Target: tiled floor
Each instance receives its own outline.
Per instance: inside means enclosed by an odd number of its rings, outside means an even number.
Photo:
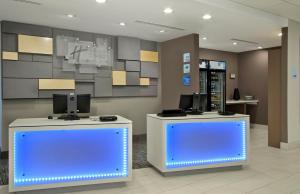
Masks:
[[[50,194],[57,193],[90,194],[199,194],[203,193],[212,194],[216,193],[225,194],[238,194],[242,193],[261,194],[282,194],[289,193],[293,194],[300,193],[300,149],[285,151],[267,147],[267,133],[266,129],[255,128],[251,130],[251,136],[250,165],[241,170],[224,171],[220,172],[201,173],[181,176],[164,177],[151,168],[139,169],[133,171],[133,181],[127,184],[97,186],[89,187],[89,191],[83,191],[88,188],[74,188],[73,191],[67,190],[55,190],[39,192],[26,192],[31,194],[44,193]],[[0,193],[7,194],[7,187],[5,186],[0,189]]]

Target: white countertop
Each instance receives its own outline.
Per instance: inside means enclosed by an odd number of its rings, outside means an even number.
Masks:
[[[229,118],[240,118],[249,117],[249,115],[239,114],[232,115],[228,116],[219,115],[218,113],[212,113],[208,112],[210,113],[205,113],[202,115],[189,115],[182,117],[160,117],[155,114],[149,114],[146,116],[162,120],[181,120],[198,119],[212,119]]]
[[[9,125],[10,128],[15,127],[29,127],[48,126],[62,126],[81,125],[95,125],[114,124],[130,124],[133,122],[123,117],[116,115],[114,115],[118,117],[118,119],[117,121],[109,122],[102,122],[98,120],[96,121],[89,118],[88,119],[84,119],[69,121],[61,120],[57,119],[39,118],[34,118],[18,119],[13,122]],[[99,116],[94,116],[90,118],[99,118]]]
[[[259,100],[227,100],[226,103],[227,105],[234,104],[258,104]]]

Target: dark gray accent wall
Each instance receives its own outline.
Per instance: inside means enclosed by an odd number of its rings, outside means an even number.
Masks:
[[[128,61],[127,59],[125,66],[126,64],[126,71],[140,72],[141,70],[141,62],[139,61]]]
[[[3,77],[10,78],[52,78],[52,63],[37,62],[19,61],[3,61]]]
[[[91,86],[93,83],[94,85],[95,98],[92,99],[91,110],[91,115],[110,115],[118,114],[127,118],[133,121],[133,134],[146,134],[146,114],[159,112],[161,108],[161,84],[160,77],[154,81],[154,87],[140,86],[131,86],[141,89],[136,89],[136,92],[129,94],[128,91],[126,95],[118,96],[113,96],[113,89],[115,94],[123,93],[112,87],[112,79],[111,75],[112,68],[98,68],[99,72],[91,76],[89,75],[80,77],[73,72],[63,72],[61,66],[62,62],[53,54],[52,63],[52,68],[51,75],[55,78],[77,78],[76,83],[80,90],[86,92],[93,90]],[[8,125],[16,119],[21,118],[48,117],[47,116],[52,114],[52,100],[50,99],[53,93],[67,93],[71,91],[40,91],[35,99],[28,99],[4,100],[3,107],[4,112],[3,116],[2,139],[3,150],[8,151]],[[45,27],[41,30],[36,29],[34,25],[22,25],[23,28],[27,28],[29,26],[30,30],[23,29],[24,32],[34,32],[31,35],[52,37],[56,37],[57,35],[74,36],[74,30],[69,30],[54,28],[53,27],[50,35]],[[117,48],[117,37],[108,35],[97,34],[93,34],[93,38],[102,37],[111,37],[113,48]],[[24,54],[20,54],[21,62],[33,62],[33,55]],[[15,34],[18,32],[22,32],[22,29],[17,29],[11,26],[6,28],[7,33]],[[117,49],[114,49],[115,53],[114,54],[115,61],[117,61],[118,55]],[[132,107],[137,107],[133,112]],[[54,39],[54,50],[56,43]],[[147,47],[150,48],[152,43]],[[137,51],[136,55],[140,55]],[[136,60],[140,60],[139,56]],[[160,70],[160,62],[158,65]]]
[[[92,82],[76,82],[76,88],[75,93],[78,94],[90,94],[92,98],[93,96],[94,98],[94,92],[95,94],[94,90],[95,86],[94,88],[94,83]]]
[[[126,84],[129,86],[137,86],[141,83],[138,82],[140,82],[139,77],[140,79],[140,73],[138,72],[126,72]]]
[[[8,78],[4,78],[3,81],[3,94],[4,92],[3,99],[20,98],[18,99],[34,98],[38,98],[38,80],[36,79],[20,79]]]
[[[2,47],[3,51],[5,51],[16,52],[17,50],[17,46],[18,42],[17,39],[17,35],[15,34],[3,33],[2,38],[3,39],[2,43]]]
[[[138,86],[121,86],[119,87],[113,87],[113,94],[114,96],[129,97],[133,95],[134,96],[147,96],[151,97],[152,96],[156,96],[157,94],[157,86],[142,87]]]
[[[107,78],[96,77],[95,80],[95,97],[109,97],[113,96],[112,89],[112,78],[109,77]]]
[[[140,60],[140,56],[141,44],[139,39],[130,37],[118,37],[118,42],[117,40],[118,46],[118,59],[129,60]]]
[[[141,77],[157,78],[159,75],[159,67],[157,63],[149,62],[141,62]]]
[[[152,51],[157,51],[157,42],[144,40],[141,40],[141,50]]]
[[[53,38],[53,55],[29,54],[19,53],[21,58],[17,61],[3,61],[3,74],[5,78],[35,79],[44,78],[67,79],[74,79],[78,82],[86,81],[95,83],[93,92],[95,97],[100,97],[102,96],[96,88],[102,89],[99,85],[100,81],[95,81],[96,78],[112,78],[112,70],[119,71],[127,71],[127,82],[129,86],[139,86],[139,77],[159,78],[159,65],[156,63],[147,63],[140,64],[140,49],[147,50],[157,51],[157,43],[152,41],[142,40],[130,37],[117,37],[108,35],[98,34],[86,32],[61,29],[35,25],[27,24],[23,24],[15,22],[4,22],[2,34],[4,34],[6,39],[5,45],[8,51],[17,51],[17,37],[18,33],[37,36],[45,36]],[[69,68],[63,56],[57,56],[57,43],[56,36],[66,36],[71,38],[77,38],[81,41],[87,41],[96,42],[96,38],[108,38],[114,52],[114,60],[112,67],[98,67],[93,71],[81,72],[78,65],[73,66]],[[37,97],[45,98],[56,91],[40,91],[40,93]],[[103,96],[108,96],[108,94],[113,92],[104,92]],[[143,93],[135,93],[142,97]],[[102,87],[106,88],[106,84]],[[142,86],[144,90],[146,86]],[[153,92],[154,96],[157,92]],[[131,96],[135,96],[134,92]],[[20,96],[15,97],[20,98]]]
[[[16,34],[20,34],[36,36],[48,37],[52,37],[52,28],[44,26],[27,24],[15,22],[5,21],[3,21],[2,24],[2,32]]]

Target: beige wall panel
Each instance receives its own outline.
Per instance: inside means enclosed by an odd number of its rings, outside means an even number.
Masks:
[[[13,60],[17,61],[18,59],[18,53],[16,52],[9,52],[3,51],[2,54],[2,59],[5,60]]]
[[[158,62],[158,52],[150,51],[142,51],[144,50],[140,51],[140,55],[141,59],[139,60],[146,62]]]
[[[150,84],[150,78],[140,78],[140,85],[143,86],[149,86]]]
[[[113,85],[117,86],[120,85],[118,86],[122,86],[126,85],[126,71],[112,71]]]
[[[75,80],[69,79],[70,80],[64,79],[39,79],[39,90],[74,90],[75,88]]]
[[[46,37],[42,37],[23,35],[18,35],[18,51],[24,53],[30,53],[41,54],[52,55],[53,53],[53,39],[51,38]]]

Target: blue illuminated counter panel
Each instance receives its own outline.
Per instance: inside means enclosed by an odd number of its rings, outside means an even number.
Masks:
[[[207,114],[196,116],[192,115],[184,117],[160,117],[156,115],[150,114],[147,117],[147,159],[153,166],[162,172],[183,171],[187,170],[211,168],[246,165],[248,161],[249,126],[249,116],[237,114],[238,115],[224,117],[214,113],[205,113]]]
[[[123,182],[131,180],[132,167],[131,163],[132,159],[132,122],[119,116],[116,122],[103,122],[86,119],[75,121],[51,120],[41,118],[33,119],[18,119],[9,125],[9,192],[75,186],[116,182]]]

